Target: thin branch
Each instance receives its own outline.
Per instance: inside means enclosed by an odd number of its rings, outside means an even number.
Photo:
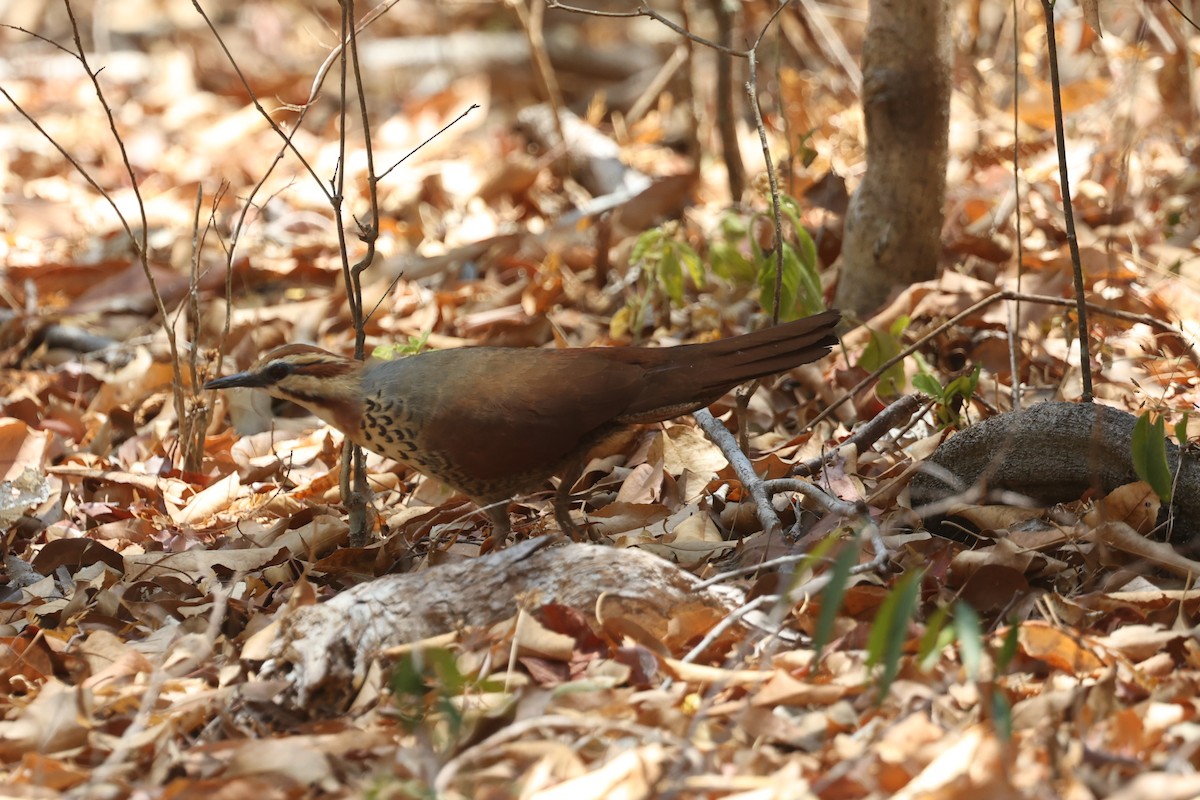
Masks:
[[[129,239],[145,276],[159,316],[162,321],[172,358],[172,376],[175,389],[173,398],[177,417],[182,424],[186,414],[182,385],[183,381],[182,367],[174,329],[171,325],[164,302],[149,264],[148,237],[149,226],[139,184],[122,137],[117,127],[115,116],[100,84],[98,70],[92,70],[82,41],[77,20],[69,0],[64,0],[64,6],[69,18],[73,41],[77,51],[70,54],[79,62],[92,85],[99,104],[105,115],[136,202],[141,225],[140,235],[135,235],[128,221],[113,199],[87,172],[78,161],[73,158],[0,86],[0,91],[26,120],[48,140],[104,199],[111,207]]]
[[[760,595],[739,607],[724,617],[706,633],[704,637],[687,653],[679,660],[683,663],[692,663],[728,630],[749,614],[765,605],[775,603],[783,598],[779,595]],[[666,686],[671,685],[667,681]]]
[[[772,13],[770,17],[760,31],[748,53],[756,52],[766,33],[773,25],[776,20],[786,7],[790,4],[791,0],[783,0]]]
[[[562,110],[565,104],[557,79],[546,48],[544,32],[544,18],[546,5],[540,0],[508,0],[508,4],[513,8],[524,31],[529,45],[531,60],[543,89],[552,114],[556,135],[565,152],[567,143],[562,116]],[[564,158],[562,164],[566,165],[570,158]],[[531,7],[525,6],[528,1]]]
[[[1080,350],[1083,402],[1091,402],[1093,398],[1090,351],[1088,335],[1086,294],[1079,247],[1074,222],[1067,162],[1060,79],[1057,56],[1056,34],[1054,22],[1054,0],[1041,0],[1045,17],[1049,67],[1055,124],[1055,134],[1060,176],[1060,184],[1067,241],[1072,259]]]
[[[381,181],[395,169],[418,151],[463,119],[468,114],[472,111],[480,108],[480,104],[472,104],[456,118],[445,125],[443,127],[416,146],[400,159],[378,176],[377,181]]]
[[[733,58],[726,54],[716,54],[715,104],[716,108],[716,129],[719,135],[723,159],[726,165],[727,179],[731,200],[735,205],[740,203],[745,190],[745,168],[738,143],[733,83]],[[717,26],[721,45],[732,46],[734,6],[723,0],[709,0],[709,4]]]
[[[684,663],[690,663],[696,659],[726,631],[752,612],[766,605],[774,605],[777,611],[790,606],[805,596],[811,596],[828,584],[832,577],[826,574],[782,594],[761,595],[739,607],[726,616],[706,634],[702,640],[679,660]],[[886,563],[889,554],[877,525],[868,519],[866,526],[875,553],[870,562],[853,566],[849,573],[858,574],[880,570]],[[807,554],[796,555],[772,560],[773,565],[809,559]],[[760,569],[763,565],[737,571],[743,573]],[[709,579],[700,585],[705,586],[711,585],[714,581]],[[671,685],[669,680],[664,685]]]
[[[772,505],[769,497],[763,488],[763,482],[754,471],[752,466],[732,434],[706,409],[701,409],[693,413],[695,420],[711,441],[715,443],[730,462],[739,480],[750,494],[754,501],[758,517],[765,533],[772,534],[782,531],[782,524]]]
[[[628,12],[607,12],[567,5],[553,0],[547,0],[547,8],[564,10],[573,13],[602,17],[626,18],[647,17],[667,27],[676,33],[697,43],[723,53],[741,58],[747,58],[750,51],[741,51],[720,44],[696,35],[668,18],[650,8],[643,3],[636,10]]]
[[[711,586],[725,583],[732,579],[740,576],[760,573],[763,569],[794,564],[808,560],[812,560],[816,563],[833,564],[833,559],[827,556],[816,558],[810,553],[792,553],[759,563],[722,572],[701,581],[694,587],[693,591],[700,591]],[[879,547],[871,562],[852,566],[849,574],[860,574],[864,572],[873,571],[882,566],[879,557],[880,552],[886,552],[885,548]],[[875,542],[877,537],[873,532],[871,541]]]
[[[803,495],[821,506],[827,513],[847,517],[865,514],[867,509],[864,504],[846,501],[833,496],[814,484],[799,478],[781,478],[762,481],[762,489],[768,496],[785,492],[794,492]]]
[[[192,5],[208,27],[218,45],[224,53],[228,62],[242,84],[253,104],[263,118],[282,140],[284,149],[290,150],[304,168],[330,200],[329,195],[321,179],[313,167],[295,145],[292,138],[304,116],[302,112],[292,133],[286,133],[260,102],[258,97],[212,21],[197,0],[192,0]],[[307,110],[315,96],[314,92],[304,106],[303,112]],[[280,158],[276,157],[276,162],[271,165],[272,170]]]
[[[1173,0],[1166,0],[1167,2],[1179,15],[1182,18],[1195,30],[1200,31],[1200,25],[1181,9],[1179,5]]]
[[[1023,265],[1023,237],[1021,208],[1019,111],[1020,107],[1020,74],[1019,69],[1020,35],[1018,27],[1019,12],[1017,0],[1012,0],[1013,56],[1013,154],[1014,205],[1016,244],[1017,292],[1022,291]],[[1015,411],[1021,408],[1021,388],[1018,333],[1020,326],[1020,301],[1013,301],[1009,308],[1008,335],[1009,340],[1012,406]]]
[[[875,370],[818,414],[806,427],[810,429],[828,417],[843,404],[876,382],[886,371],[917,351],[932,339],[965,319],[996,302],[1014,300],[1071,308],[1077,307],[1076,302],[1070,299],[1005,290],[985,297],[923,335],[914,343],[886,361]],[[1087,309],[1105,316],[1148,325],[1178,337],[1189,349],[1194,359],[1200,364],[1200,357],[1183,332],[1164,322],[1153,317],[1105,307],[1092,303],[1084,303]]]
[[[790,0],[784,0],[776,7],[767,21],[758,32],[752,47],[740,51],[696,35],[642,3],[636,10],[629,12],[603,12],[563,4],[554,0],[547,0],[547,6],[585,15],[628,18],[645,16],[657,21],[681,36],[724,54],[749,60],[749,76],[746,87],[763,151],[765,165],[771,191],[775,238],[774,244],[776,265],[775,284],[772,318],[774,325],[779,323],[784,260],[782,232],[782,214],[778,183],[771,155],[757,94],[757,49],[772,26],[786,7],[790,4]],[[740,198],[734,197],[735,202]]]
[[[910,419],[923,402],[919,394],[908,394],[900,397],[873,418],[859,427],[852,435],[838,445],[837,449],[828,451],[820,455],[794,465],[791,470],[793,475],[801,477],[811,475],[832,459],[841,448],[850,445],[854,445],[859,453],[863,453],[899,423]]]
[[[378,197],[378,179],[375,175],[374,154],[369,112],[363,81],[358,45],[358,31],[351,25],[349,35],[350,62],[355,84],[366,163],[369,211],[369,221],[365,224],[358,220],[359,239],[366,246],[362,258],[347,272],[348,292],[354,296],[355,357],[361,360],[365,358],[365,333],[366,317],[363,313],[362,274],[374,261],[381,216]],[[351,543],[360,546],[365,545],[368,531],[367,514],[369,491],[366,477],[365,454],[360,447],[350,448],[354,465],[354,491],[350,499],[351,523]],[[342,0],[352,21],[354,7],[353,0]],[[344,256],[343,265],[348,266],[348,252]],[[345,79],[345,64],[343,60],[343,86]],[[341,104],[345,106],[346,98],[344,93]]]
[[[346,299],[355,333],[355,356],[361,360],[364,354],[365,340],[363,317],[363,304],[358,274],[351,265],[344,213],[346,171],[349,63],[350,53],[357,55],[353,0],[341,0],[340,34],[343,45],[338,49],[339,75],[339,128],[337,170],[331,181],[332,194],[330,199],[336,225],[338,247],[346,293]],[[367,541],[367,498],[365,474],[365,457],[361,449],[347,437],[343,444],[341,468],[339,478],[341,493],[348,510],[350,530],[349,543],[351,547],[363,547]],[[358,92],[360,105],[364,101],[360,87]]]
[[[778,184],[757,94],[757,58],[755,52],[751,51],[748,59],[749,73],[746,89],[754,116],[767,171],[772,203],[772,216],[774,228],[775,281],[772,312],[772,324],[778,325],[780,316],[784,266],[784,251],[781,201]]]

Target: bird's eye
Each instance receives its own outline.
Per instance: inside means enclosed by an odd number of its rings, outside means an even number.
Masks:
[[[268,365],[264,371],[265,376],[273,382],[277,382],[287,377],[292,371],[291,365],[286,362],[277,361]]]

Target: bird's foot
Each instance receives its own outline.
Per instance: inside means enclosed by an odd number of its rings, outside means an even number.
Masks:
[[[597,528],[594,524],[585,521],[580,525],[571,516],[568,508],[556,503],[554,511],[556,521],[561,532],[567,535],[573,542],[599,542],[601,537]]]

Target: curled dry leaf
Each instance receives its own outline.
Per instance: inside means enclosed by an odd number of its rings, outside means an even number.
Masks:
[[[1095,527],[1110,521],[1123,522],[1141,534],[1148,534],[1155,528],[1161,504],[1161,500],[1150,485],[1144,481],[1136,481],[1116,488],[1102,499],[1098,504],[1083,517],[1084,524]]]
[[[1085,534],[1084,538],[1134,556],[1158,567],[1169,570],[1183,577],[1194,577],[1200,574],[1200,562],[1186,557],[1169,544],[1149,540],[1123,522],[1107,522]]]
[[[1026,656],[1043,662],[1055,669],[1074,675],[1087,676],[1105,667],[1105,661],[1069,632],[1041,621],[1028,621],[1021,624],[1018,631],[1018,642],[1021,650]]]

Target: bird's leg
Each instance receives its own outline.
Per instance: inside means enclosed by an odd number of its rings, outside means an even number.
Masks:
[[[482,548],[484,553],[503,548],[511,532],[511,525],[508,513],[508,500],[482,506],[492,524],[492,531],[484,542]]]
[[[572,541],[579,542],[584,540],[584,534],[570,516],[571,490],[582,475],[584,467],[584,459],[575,459],[566,469],[557,488],[553,502],[555,518],[561,530],[569,536]]]

